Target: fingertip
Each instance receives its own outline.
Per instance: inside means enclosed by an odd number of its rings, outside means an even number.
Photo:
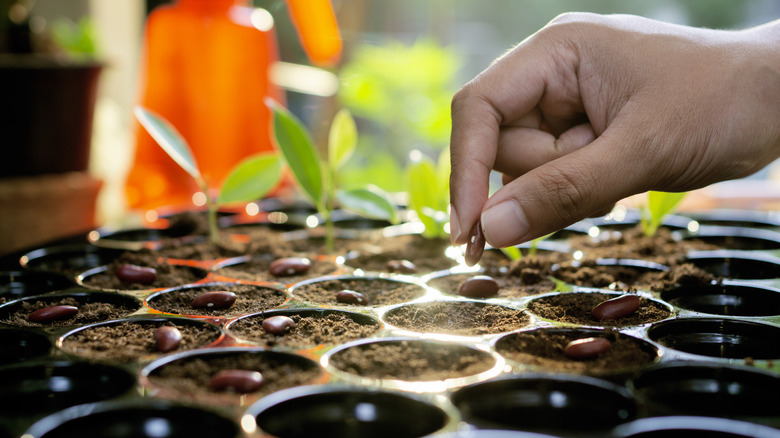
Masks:
[[[462,233],[460,225],[460,221],[455,208],[453,204],[450,204],[450,236],[453,246],[459,245],[463,243],[461,237]]]

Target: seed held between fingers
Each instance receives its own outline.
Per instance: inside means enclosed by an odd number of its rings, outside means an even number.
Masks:
[[[484,251],[486,241],[481,227],[481,223],[479,220],[474,226],[470,234],[469,240],[467,244],[465,257],[465,261],[468,266],[474,266],[480,259]]]

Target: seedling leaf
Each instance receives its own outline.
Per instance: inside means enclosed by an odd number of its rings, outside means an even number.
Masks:
[[[515,261],[519,260],[523,257],[522,254],[521,250],[516,246],[510,246],[508,247],[500,248],[503,254],[507,256],[511,261]]]
[[[410,207],[417,213],[419,219],[426,226],[422,236],[429,238],[441,237],[444,233],[443,223],[441,219],[445,218],[447,205],[446,197],[446,188],[439,187],[439,180],[436,167],[432,161],[424,156],[412,162],[407,166],[407,181]]]
[[[647,199],[648,203],[647,207],[642,213],[641,223],[644,234],[648,236],[654,235],[657,230],[661,225],[664,217],[673,211],[686,195],[686,192],[678,192],[678,193],[654,191],[649,191]]]
[[[285,108],[271,99],[267,99],[266,103],[273,112],[273,131],[277,148],[281,153],[292,172],[299,186],[304,193],[309,196],[315,205],[321,205],[323,201],[323,180],[319,157],[312,141],[303,123]]]
[[[341,206],[346,209],[370,218],[386,220],[392,223],[397,223],[398,221],[396,209],[389,195],[378,187],[371,185],[366,187],[337,192],[336,197]]]
[[[203,179],[191,150],[186,141],[171,123],[160,115],[153,112],[140,106],[135,106],[134,111],[135,115],[141,124],[164,151],[184,170],[194,178],[202,188],[205,186]]]
[[[230,174],[220,190],[218,205],[233,203],[254,201],[263,197],[278,183],[281,173],[281,163],[276,153],[265,153],[249,157],[242,161]]]
[[[358,135],[355,122],[348,109],[343,108],[335,116],[330,129],[328,143],[329,166],[333,169],[338,169],[344,165],[352,155],[356,147]]]

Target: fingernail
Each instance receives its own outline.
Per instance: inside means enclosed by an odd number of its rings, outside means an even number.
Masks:
[[[480,222],[479,220],[473,228],[470,234],[469,240],[467,244],[465,257],[465,261],[468,266],[474,266],[480,259],[484,251],[485,244],[485,240]]]
[[[527,220],[521,208],[515,201],[509,200],[500,203],[483,212],[481,218],[482,228],[486,241],[495,247],[504,247],[519,243],[528,234],[529,228]]]
[[[461,232],[459,221],[456,210],[452,204],[450,204],[450,229],[451,241],[453,245],[456,245],[459,240]]]

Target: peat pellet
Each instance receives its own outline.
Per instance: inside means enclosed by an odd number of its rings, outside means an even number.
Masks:
[[[262,323],[262,327],[267,333],[277,335],[281,335],[294,328],[296,324],[292,318],[285,316],[281,315],[277,315],[264,319]]]
[[[175,326],[161,326],[154,331],[153,336],[155,340],[158,351],[165,353],[175,350],[179,345],[182,339],[182,334]]]
[[[611,346],[610,341],[604,338],[589,337],[571,341],[564,347],[564,354],[571,359],[575,359],[576,360],[593,358],[609,350]]]
[[[33,312],[28,315],[28,321],[39,323],[44,323],[71,318],[78,313],[78,308],[74,306],[64,305],[58,305],[56,306],[52,306],[40,309]]]
[[[209,384],[210,389],[214,391],[221,392],[227,391],[244,394],[256,391],[262,387],[264,379],[261,373],[257,371],[233,369],[219,371],[211,377]]]
[[[236,296],[234,293],[226,291],[214,291],[212,292],[208,292],[201,294],[194,298],[191,305],[195,308],[222,309],[226,309],[232,306],[236,300]]]
[[[341,290],[336,295],[336,300],[340,303],[346,304],[367,305],[370,303],[367,297],[361,293],[355,291],[349,290]]]
[[[472,298],[487,298],[495,296],[498,294],[499,286],[498,282],[490,276],[482,275],[477,275],[466,280],[460,284],[458,291],[459,295]]]
[[[623,318],[632,314],[639,309],[641,303],[638,295],[626,294],[600,303],[593,308],[591,314],[594,319],[598,320]]]
[[[146,284],[150,284],[154,283],[157,277],[155,268],[139,266],[131,264],[123,264],[116,269],[115,274],[118,279],[125,283]]]
[[[306,258],[287,257],[275,260],[270,264],[269,271],[271,275],[278,277],[283,277],[287,276],[300,275],[308,272],[311,267],[311,261]]]
[[[391,272],[397,273],[408,274],[413,274],[419,272],[415,264],[408,260],[391,260],[386,263],[386,269]]]

